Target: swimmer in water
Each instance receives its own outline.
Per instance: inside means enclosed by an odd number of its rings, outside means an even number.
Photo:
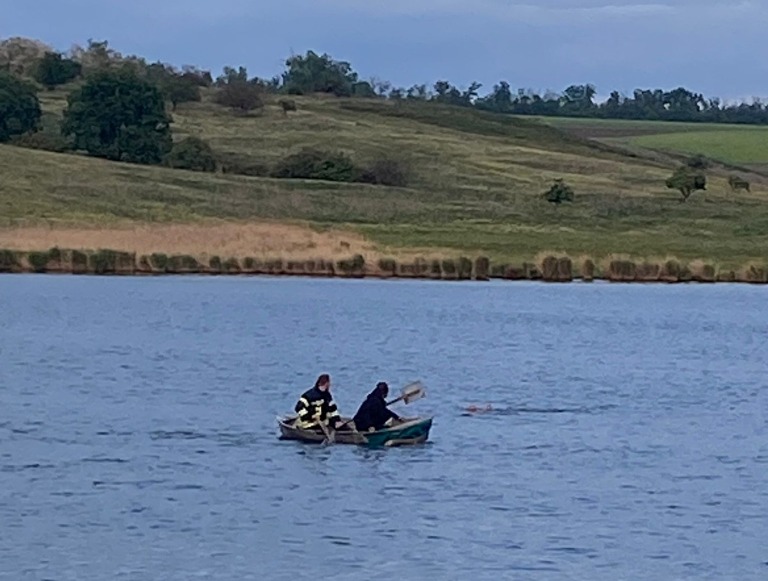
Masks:
[[[465,411],[472,413],[480,413],[484,412],[493,411],[491,404],[486,404],[486,406],[484,407],[474,405],[470,405],[465,408]]]

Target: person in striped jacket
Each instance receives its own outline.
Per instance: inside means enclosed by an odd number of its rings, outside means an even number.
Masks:
[[[331,381],[329,374],[321,374],[315,383],[314,387],[303,393],[296,404],[294,409],[298,416],[295,426],[304,429],[317,429],[321,426],[317,422],[321,422],[334,429],[339,428],[342,423],[339,412],[330,392]]]

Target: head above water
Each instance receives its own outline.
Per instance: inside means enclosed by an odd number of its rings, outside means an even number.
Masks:
[[[381,397],[386,398],[388,394],[389,390],[388,385],[386,382],[378,382],[375,389]]]
[[[318,378],[316,382],[314,387],[320,389],[321,391],[325,391],[329,389],[331,383],[329,374],[321,374]]]

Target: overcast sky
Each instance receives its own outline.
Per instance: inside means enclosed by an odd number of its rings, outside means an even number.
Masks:
[[[117,51],[174,64],[193,64],[212,70],[215,76],[224,65],[246,65],[251,75],[270,77],[281,72],[285,56],[310,49],[350,61],[362,78],[379,77],[402,87],[444,79],[464,87],[473,79],[483,83],[482,94],[500,79],[506,80],[514,87],[561,90],[570,84],[592,82],[602,97],[614,89],[627,93],[638,87],[671,89],[681,85],[709,96],[729,99],[768,95],[768,0],[530,0],[526,3],[507,0],[31,0],[25,2],[6,0],[0,14],[0,37],[31,36],[66,51],[73,43],[86,44],[88,39],[107,40]]]

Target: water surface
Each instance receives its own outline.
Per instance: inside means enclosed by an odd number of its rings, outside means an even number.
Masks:
[[[768,441],[766,437],[768,325],[765,288],[740,285],[645,285],[428,282],[208,277],[115,278],[0,275],[0,579],[29,580],[350,579],[706,579],[768,579]],[[406,449],[370,450],[344,446],[319,447],[279,441],[274,416],[291,410],[298,395],[326,370],[333,376],[335,398],[343,413],[351,413],[379,379],[396,388],[418,378],[427,385],[428,397],[398,411],[436,416],[429,445]],[[464,415],[467,404],[490,404],[493,413]]]

